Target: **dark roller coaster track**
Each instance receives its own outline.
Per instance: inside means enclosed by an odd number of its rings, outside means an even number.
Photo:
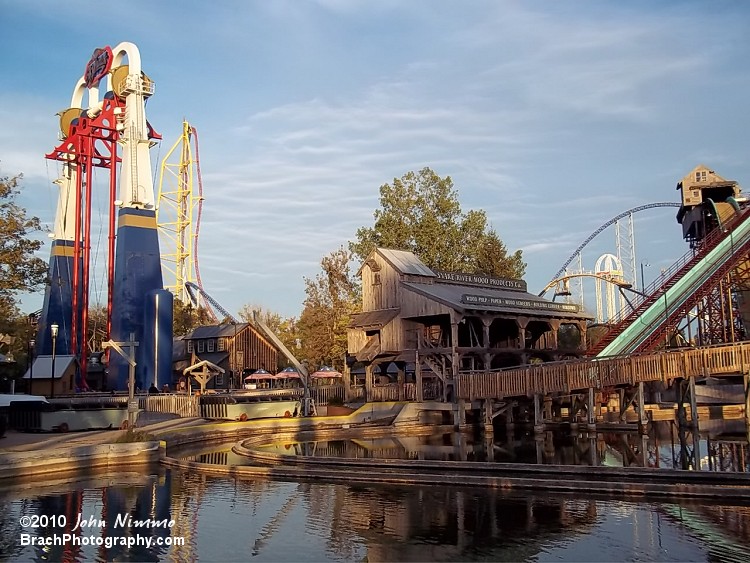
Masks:
[[[619,214],[603,224],[597,229],[586,239],[580,244],[552,278],[550,282],[551,283],[558,279],[564,273],[566,269],[579,253],[598,235],[607,228],[618,221],[634,213],[655,208],[676,207],[680,207],[681,203],[669,202],[657,202],[636,207]]]

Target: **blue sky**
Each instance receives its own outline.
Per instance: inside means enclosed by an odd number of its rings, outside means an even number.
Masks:
[[[358,226],[371,225],[380,185],[424,165],[453,178],[463,209],[482,208],[510,250],[523,249],[530,291],[539,292],[581,241],[600,225],[626,209],[657,201],[679,201],[674,185],[700,162],[750,188],[747,94],[750,90],[750,5],[744,2],[550,1],[305,0],[126,2],[116,9],[91,1],[0,0],[4,47],[0,51],[0,175],[25,174],[21,203],[47,223],[53,220],[57,165],[43,158],[57,143],[57,112],[67,107],[74,86],[94,48],[130,40],[139,47],[145,72],[156,82],[156,92],[147,105],[148,120],[165,137],[162,146],[151,151],[154,168],[180,134],[183,117],[198,129],[205,198],[199,254],[203,287],[233,313],[246,303],[262,305],[286,316],[299,314],[304,296],[303,276],[315,276],[321,257],[353,238]],[[673,208],[643,212],[634,217],[638,261],[647,261],[646,282],[687,251]],[[608,228],[584,254],[584,267],[591,270],[600,254],[614,251],[614,231]],[[41,296],[26,296],[24,310],[41,307]],[[102,279],[94,280],[95,300],[105,301]],[[104,264],[105,233],[97,259]]]

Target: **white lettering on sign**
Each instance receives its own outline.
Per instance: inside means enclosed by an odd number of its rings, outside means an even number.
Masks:
[[[579,311],[579,306],[575,304],[561,303],[523,299],[483,296],[481,295],[463,294],[460,302],[471,305],[482,305],[486,306],[523,308],[570,312],[574,313]]]
[[[438,280],[455,283],[483,286],[521,291],[527,291],[527,286],[524,280],[505,278],[496,278],[480,275],[451,272],[434,271]]]

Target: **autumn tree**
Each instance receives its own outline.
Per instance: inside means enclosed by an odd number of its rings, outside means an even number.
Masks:
[[[40,289],[46,278],[48,268],[46,263],[33,255],[42,247],[42,242],[28,237],[43,231],[38,217],[28,217],[25,209],[16,204],[15,198],[20,193],[19,188],[22,175],[11,178],[5,177],[0,178],[0,318],[11,318],[17,315],[17,297],[19,293],[34,291]]]
[[[370,252],[377,246],[414,252],[428,267],[439,270],[482,274],[499,277],[522,278],[526,267],[520,250],[510,254],[494,229],[489,226],[486,213],[481,210],[462,211],[458,199],[458,194],[450,177],[441,178],[427,167],[417,172],[409,172],[400,178],[394,178],[393,183],[380,186],[380,207],[374,213],[374,226],[357,229],[356,241],[349,244],[349,248],[360,261],[364,261]]]
[[[190,302],[184,303],[176,297],[173,302],[173,335],[176,337],[188,334],[198,327],[201,326],[213,324],[213,320],[209,312],[205,309],[200,307],[196,308]]]
[[[322,365],[330,365],[342,371],[347,347],[346,329],[353,314],[360,310],[360,294],[359,285],[352,275],[351,268],[352,253],[342,247],[322,259],[321,264],[322,271],[313,279],[305,278],[306,297],[303,310],[297,324],[302,346],[302,355],[313,371]]]

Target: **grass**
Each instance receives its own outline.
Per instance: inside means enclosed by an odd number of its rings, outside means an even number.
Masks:
[[[157,441],[157,439],[154,435],[147,432],[130,429],[117,438],[113,443],[133,443],[142,442]]]

